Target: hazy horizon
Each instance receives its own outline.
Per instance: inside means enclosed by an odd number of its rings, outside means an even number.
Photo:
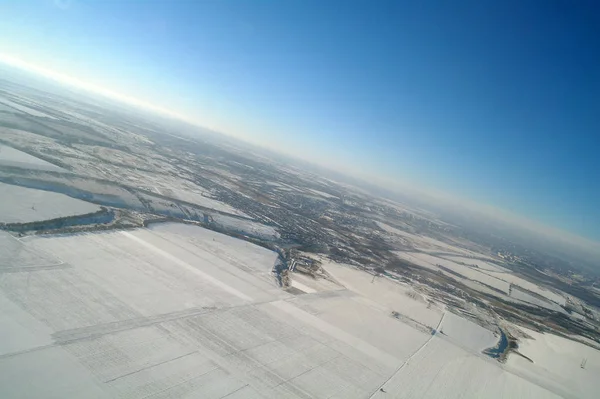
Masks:
[[[137,16],[136,6],[61,2],[61,8],[48,3],[1,5],[11,22],[0,28],[0,61],[54,80],[156,112],[323,166],[392,190],[433,197],[546,234],[596,249],[600,242],[600,214],[596,208],[600,190],[593,177],[600,169],[600,162],[594,154],[594,131],[598,131],[598,96],[593,90],[600,80],[585,52],[597,48],[592,41],[593,17],[585,17],[587,4],[583,4],[556,27],[550,23],[562,16],[558,5],[537,11],[523,4],[515,13],[512,37],[498,30],[504,17],[476,5],[463,11],[383,3],[378,7],[347,5],[348,22],[330,19],[334,7],[291,2],[268,12],[257,5],[233,10],[232,3],[189,5],[194,10],[154,3]],[[443,21],[434,32],[424,34],[420,25],[438,20],[452,10],[455,22]],[[310,33],[305,18],[320,10],[315,32]],[[174,50],[168,50],[184,34],[198,39]],[[42,48],[40,39],[45,31],[54,29],[54,36]],[[526,30],[527,17],[536,14],[535,33]],[[427,47],[447,34],[447,48]],[[223,24],[190,26],[213,17]],[[98,23],[112,17],[114,33]],[[202,60],[188,58],[192,48],[203,54]],[[578,39],[582,49],[572,51],[568,45]],[[39,21],[41,13],[51,13],[57,18]],[[379,27],[370,19],[387,15]],[[149,31],[147,37],[135,36],[145,26]],[[177,28],[177,22],[187,23],[185,31]],[[468,38],[478,32],[487,39]],[[356,59],[369,54],[374,60]],[[390,62],[397,70],[382,66]],[[275,81],[261,86],[271,76]]]

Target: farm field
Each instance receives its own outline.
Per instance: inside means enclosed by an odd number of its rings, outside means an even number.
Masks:
[[[453,277],[453,274],[445,271],[437,265],[439,265],[453,272],[472,280],[482,283],[508,294],[510,286],[510,283],[501,279],[501,277],[493,276],[480,271],[478,269],[456,263],[450,260],[424,253],[408,252],[402,252],[396,251],[396,255],[402,259],[408,260],[422,267],[424,267],[434,271],[442,271],[449,276]]]
[[[404,365],[383,387],[385,392],[379,391],[375,393],[374,398],[413,398],[417,397],[434,398],[545,398],[560,398],[562,392],[554,392],[542,386],[537,385],[519,376],[505,370],[489,360],[470,353],[438,337],[433,337],[430,342]]]
[[[156,193],[162,194],[165,190],[170,195],[178,199],[201,206],[236,215],[248,217],[244,213],[224,203],[209,197],[199,192],[188,190],[173,189],[173,190],[168,189],[164,190],[155,187]]]
[[[463,263],[467,265],[474,265],[483,271],[503,272],[508,273],[511,271],[495,264],[478,259],[469,258],[453,256],[449,255],[444,255],[443,257],[449,260],[453,261],[457,263]]]
[[[73,395],[126,398],[195,396],[218,399],[227,395],[264,398],[353,398],[384,397],[381,388],[392,397],[460,397],[461,392],[473,397],[550,397],[563,391],[566,385],[549,383],[536,367],[529,368],[513,359],[506,368],[480,352],[498,343],[497,334],[450,312],[411,287],[340,264],[329,262],[323,267],[336,282],[314,283],[299,277],[299,284],[313,286],[306,294],[292,294],[278,288],[270,274],[278,254],[264,248],[196,226],[168,223],[133,230],[30,237],[19,240],[9,236],[0,236],[0,250],[12,259],[10,272],[0,269],[0,320],[2,335],[0,347],[0,386],[7,397],[63,397]],[[538,338],[531,344],[525,343],[523,352],[534,357],[537,346],[548,343]],[[590,374],[596,368],[595,360],[590,358]]]
[[[600,388],[600,382],[597,377],[600,373],[600,352],[592,347],[552,334],[544,334],[524,328],[520,328],[531,338],[523,338],[519,345],[519,352],[531,359],[531,362],[519,356],[510,356],[507,363],[509,367],[541,383],[553,386],[559,386],[568,391],[572,397],[583,398],[595,398]]]
[[[436,306],[428,306],[427,299],[423,294],[417,292],[410,286],[401,284],[382,278],[376,278],[373,282],[373,276],[346,265],[342,265],[332,262],[324,264],[325,270],[338,282],[348,289],[359,294],[372,305],[373,308],[378,309],[388,314],[394,311],[398,312],[429,328],[433,328],[438,325],[443,313],[441,309]]]
[[[0,209],[0,222],[5,223],[23,223],[46,220],[69,216],[81,215],[96,212],[100,210],[99,206],[61,194],[47,191],[38,190],[6,184],[0,182],[0,191],[2,194],[2,206]]]
[[[27,267],[4,274],[0,282],[3,336],[0,358],[0,385],[4,394],[12,396],[61,397],[88,392],[97,397],[141,397],[166,393],[177,398],[193,393],[218,398],[237,390],[260,397],[338,397],[342,398],[363,397],[380,385],[395,368],[428,339],[427,335],[352,299],[355,294],[346,290],[301,296],[291,295],[275,286],[269,273],[276,256],[273,252],[236,239],[193,226],[163,223],[148,229],[27,238],[19,243],[28,251],[53,257],[57,264],[27,273]],[[39,263],[50,263],[40,258]]]
[[[426,253],[414,252],[396,251],[395,254],[402,259],[424,268],[441,273],[478,291],[499,297],[505,300],[510,300],[520,303],[525,303],[564,313],[566,311],[559,305],[566,305],[566,297],[548,289],[544,288],[506,271],[502,268],[484,261],[461,257],[444,256],[438,257]],[[525,291],[526,290],[542,298],[537,297]]]
[[[40,170],[57,171],[61,171],[63,169],[51,163],[11,147],[0,144],[0,165],[17,167]]]

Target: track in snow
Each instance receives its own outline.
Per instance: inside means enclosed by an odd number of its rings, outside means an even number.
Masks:
[[[447,312],[444,312],[441,317],[439,322],[434,331],[435,331],[427,341],[412,354],[408,357],[392,375],[378,387],[376,389],[369,397],[369,399],[373,398],[382,388],[384,388],[387,383],[396,375],[408,364],[410,360],[425,348],[434,337],[440,329],[445,316]]]

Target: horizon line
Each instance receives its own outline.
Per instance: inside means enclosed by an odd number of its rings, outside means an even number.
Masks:
[[[410,190],[412,195],[425,196],[452,205],[467,202],[476,209],[460,206],[465,210],[484,214],[489,218],[502,220],[519,228],[526,229],[537,234],[541,234],[549,238],[548,232],[539,230],[546,227],[553,230],[550,234],[551,238],[560,239],[557,233],[561,233],[571,244],[588,245],[600,245],[600,240],[577,233],[514,213],[506,209],[479,202],[435,189],[408,187],[398,179],[365,175],[359,172],[355,175],[348,172],[346,167],[342,170],[313,160],[302,158],[265,144],[249,139],[245,139],[231,132],[225,132],[218,128],[211,127],[178,112],[117,91],[58,72],[52,69],[39,66],[16,56],[0,52],[0,63],[35,74],[59,83],[77,88],[149,111],[153,111],[163,115],[192,125],[199,128],[210,130],[218,134],[245,142],[252,145],[319,166],[362,181],[366,184],[373,184],[392,193],[403,194],[407,193],[396,190]],[[585,240],[585,243],[572,243],[573,239]],[[499,219],[496,214],[498,210],[503,214]],[[389,187],[394,184],[394,188]]]

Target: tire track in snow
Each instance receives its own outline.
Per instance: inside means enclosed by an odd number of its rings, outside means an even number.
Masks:
[[[369,399],[374,398],[381,389],[384,388],[387,383],[391,380],[408,364],[411,359],[422,351],[437,334],[441,327],[446,314],[445,310],[438,324],[435,329],[435,333],[431,335],[429,339],[420,347],[404,361],[396,371],[385,381],[379,386],[376,389],[369,397]]]

